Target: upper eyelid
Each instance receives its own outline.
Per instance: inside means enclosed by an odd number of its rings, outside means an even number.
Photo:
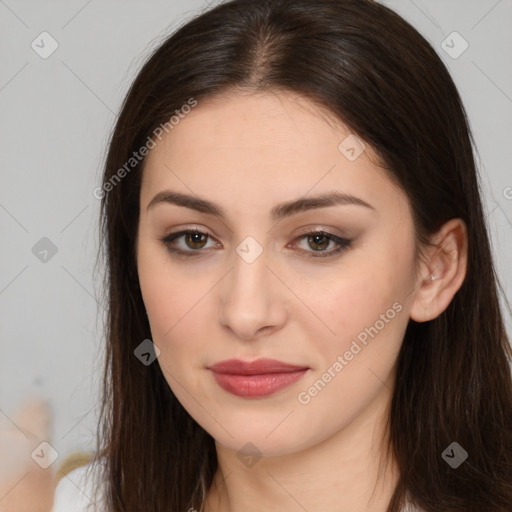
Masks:
[[[161,238],[164,239],[169,238],[176,235],[176,239],[188,233],[196,233],[208,236],[210,238],[217,240],[217,237],[209,233],[209,231],[202,228],[192,227],[186,226],[178,230],[171,232]],[[295,235],[294,240],[301,238],[307,235],[314,234],[322,234],[329,237],[341,239],[349,239],[346,235],[332,233],[328,228],[323,228],[320,227],[316,228],[310,228],[305,231]]]
[[[293,238],[294,245],[309,235],[313,235],[318,234],[326,237],[331,242],[337,245],[337,249],[332,249],[328,251],[309,251],[302,249],[300,251],[307,252],[316,253],[320,254],[324,252],[326,255],[337,252],[338,249],[349,246],[353,241],[352,239],[332,233],[327,229],[318,227],[309,229],[304,232],[297,235]],[[203,235],[211,239],[217,243],[221,243],[213,235],[201,228],[187,226],[177,231],[169,234],[161,238],[165,245],[170,245],[170,243],[190,233],[195,233]],[[175,249],[176,252],[188,253],[192,254],[195,253],[199,254],[209,250],[206,248],[192,249],[189,248],[185,249]]]
[[[316,224],[311,225],[315,227],[309,227],[305,228],[302,232],[302,228],[300,233],[295,235],[295,238],[301,237],[308,234],[313,233],[322,232],[333,237],[342,238],[351,238],[347,233],[335,233],[331,231],[335,230],[342,231],[338,228],[328,227],[322,226],[321,222]],[[178,230],[169,232],[166,237],[179,234],[183,234],[187,232],[197,232],[201,234],[208,235],[209,237],[217,239],[217,237],[210,232],[207,228],[200,227],[194,224],[187,225],[181,226]]]

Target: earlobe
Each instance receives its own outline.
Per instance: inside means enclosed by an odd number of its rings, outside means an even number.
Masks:
[[[434,319],[444,312],[461,286],[465,278],[467,266],[467,249],[468,245],[466,225],[462,219],[452,219],[443,225],[433,238],[434,245],[427,258],[422,264],[422,268],[410,312],[411,319],[418,322],[423,322]]]

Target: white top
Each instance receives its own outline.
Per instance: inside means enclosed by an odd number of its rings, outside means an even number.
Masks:
[[[62,477],[57,486],[55,491],[53,508],[51,512],[96,512],[100,510],[106,512],[102,503],[96,502],[96,508],[94,501],[93,484],[97,477],[91,463],[75,469],[66,475]],[[103,499],[103,495],[100,490],[99,502]],[[90,477],[94,474],[94,480]]]
[[[51,512],[99,512],[97,511],[108,512],[102,502],[103,495],[101,490],[95,508],[93,500],[93,483],[90,476],[94,474],[95,480],[97,476],[91,468],[91,463],[80,467],[72,471],[61,479],[56,488],[53,507]],[[421,512],[420,510],[407,504],[402,512]]]

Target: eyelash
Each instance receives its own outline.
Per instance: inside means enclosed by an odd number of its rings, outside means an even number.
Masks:
[[[321,236],[325,237],[329,240],[338,244],[338,248],[335,249],[328,252],[320,251],[304,251],[312,253],[306,258],[325,258],[332,257],[351,247],[352,240],[342,238],[322,230],[306,232],[295,239],[298,240],[313,236]],[[202,249],[185,251],[172,247],[171,244],[175,240],[187,234],[197,234],[212,238],[208,233],[193,229],[189,229],[174,233],[160,239],[161,241],[169,252],[182,256],[189,257],[201,256]]]

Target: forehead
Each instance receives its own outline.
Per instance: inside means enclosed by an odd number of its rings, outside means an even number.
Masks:
[[[261,205],[261,198],[277,200],[302,196],[310,190],[319,193],[336,190],[365,196],[368,202],[376,201],[387,188],[395,194],[402,194],[392,184],[386,174],[377,164],[378,158],[368,145],[354,146],[356,153],[363,152],[356,158],[347,158],[346,145],[361,144],[344,124],[320,106],[294,93],[269,93],[231,93],[201,102],[180,120],[146,157],[141,194],[146,205],[153,196],[164,188],[172,188],[203,196],[216,196],[222,201],[234,196],[260,196],[255,205]]]
[[[180,121],[165,138],[166,146],[171,146],[177,154],[200,146],[203,151],[221,153],[229,149],[233,154],[236,150],[264,152],[262,157],[267,153],[279,152],[284,159],[287,149],[297,152],[303,152],[309,149],[336,147],[340,136],[350,134],[349,130],[324,109],[305,98],[294,93],[282,92],[254,93],[240,92],[223,94],[213,98],[199,101],[197,106]],[[188,153],[188,160],[200,156],[195,153]],[[162,150],[162,143],[159,151],[153,151],[149,160]],[[290,153],[289,158],[294,158]]]

